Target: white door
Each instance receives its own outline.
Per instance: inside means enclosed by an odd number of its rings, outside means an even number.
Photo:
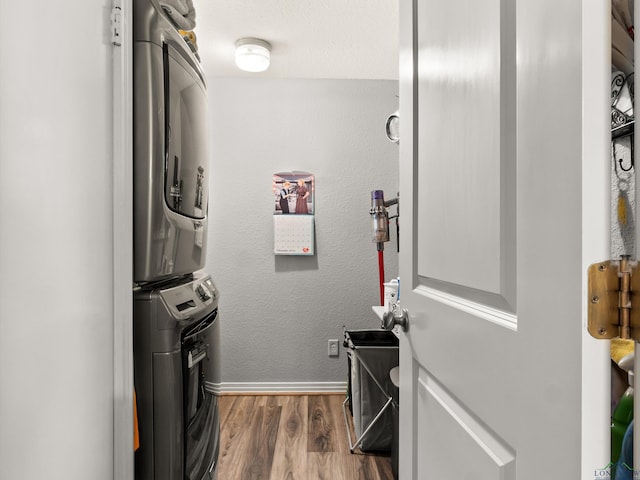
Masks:
[[[400,480],[475,480],[604,479],[608,458],[609,391],[607,345],[588,338],[583,324],[585,266],[607,256],[607,194],[608,50],[609,3],[596,0],[479,0],[456,2],[437,0],[401,0],[400,117],[400,182],[403,235],[400,256],[401,304],[408,312],[409,330],[400,334]]]

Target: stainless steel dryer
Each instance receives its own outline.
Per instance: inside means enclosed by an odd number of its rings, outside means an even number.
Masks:
[[[208,150],[206,79],[198,59],[185,39],[170,21],[156,0],[136,0],[134,4],[134,90],[134,281],[140,284],[191,273],[204,268],[206,259],[209,167]]]
[[[220,382],[220,321],[218,317],[218,292],[210,275],[195,273],[149,289],[136,291],[134,297],[134,370],[138,407],[140,446],[135,455],[135,480],[211,480],[217,478],[217,461],[219,449],[219,431],[218,394]]]

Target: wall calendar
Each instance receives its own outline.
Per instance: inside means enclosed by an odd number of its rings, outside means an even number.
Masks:
[[[306,172],[281,172],[273,175],[272,188],[275,200],[273,219],[274,219],[274,255],[315,255],[314,207],[315,189],[314,175]]]

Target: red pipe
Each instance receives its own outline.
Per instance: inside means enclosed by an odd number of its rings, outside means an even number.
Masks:
[[[379,272],[380,302],[380,306],[384,305],[384,276],[385,278],[384,269],[384,259],[383,250],[379,248],[378,253],[378,262]]]

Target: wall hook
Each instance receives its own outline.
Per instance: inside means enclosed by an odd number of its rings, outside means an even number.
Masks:
[[[627,168],[626,169],[623,165],[623,159],[619,159],[618,162],[619,165],[621,170],[625,172],[627,172],[631,171],[634,167],[634,160],[632,157],[630,164],[631,165]]]
[[[612,134],[612,158],[614,161],[614,166],[619,177],[620,172],[629,172],[634,168],[635,164],[634,139],[633,133],[627,135],[623,135],[613,138]],[[617,146],[622,147],[623,142],[628,145],[628,154],[625,155],[617,149]],[[629,162],[626,168],[624,164],[625,160]],[[629,157],[628,161],[626,157]]]

